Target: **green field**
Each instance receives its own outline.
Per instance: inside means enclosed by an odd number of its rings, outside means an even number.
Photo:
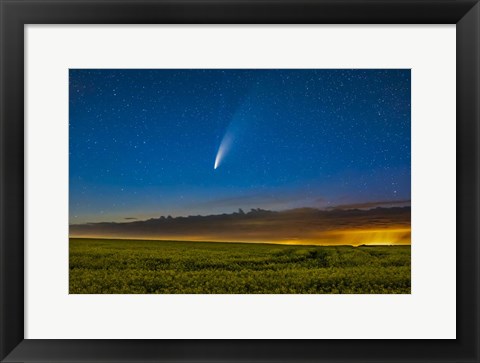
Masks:
[[[333,294],[409,294],[411,290],[410,246],[381,246],[359,247],[303,246],[259,244],[159,241],[91,239],[80,239],[70,238],[69,293],[74,294]]]

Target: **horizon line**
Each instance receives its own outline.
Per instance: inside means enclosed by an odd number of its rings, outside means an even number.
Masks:
[[[296,243],[292,241],[278,242],[272,241],[265,242],[259,241],[224,241],[202,240],[187,240],[142,238],[143,237],[135,238],[111,237],[98,237],[94,236],[84,237],[86,236],[79,237],[71,236],[69,235],[68,239],[84,239],[107,240],[137,241],[166,242],[180,242],[201,243],[205,243],[244,244],[257,244],[266,245],[264,244],[273,245],[303,246],[326,247],[343,247],[341,246],[350,247],[375,246],[389,246],[393,247],[404,246],[411,246],[411,241],[408,243],[401,243],[397,244],[393,243],[364,243],[353,245],[355,244],[326,244],[304,243]]]

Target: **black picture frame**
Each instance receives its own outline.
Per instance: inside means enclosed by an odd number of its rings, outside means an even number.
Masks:
[[[480,362],[479,327],[479,192],[480,6],[477,0],[256,0],[139,0],[43,0],[1,0],[1,95],[0,224],[1,289],[0,294],[0,359],[4,362],[145,362],[150,361],[167,362],[311,362],[315,361],[336,362]],[[153,24],[157,23],[231,23],[300,24],[304,23],[347,24],[456,24],[457,97],[456,129],[457,161],[457,256],[457,339],[453,340],[32,340],[24,339],[24,76],[24,24]]]

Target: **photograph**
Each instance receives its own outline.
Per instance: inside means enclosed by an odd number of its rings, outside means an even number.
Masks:
[[[0,128],[0,362],[82,362],[369,363],[480,363],[480,226],[480,0],[425,0],[189,1],[1,0],[0,75]]]
[[[69,227],[69,294],[411,294],[411,69],[214,69],[69,69]]]

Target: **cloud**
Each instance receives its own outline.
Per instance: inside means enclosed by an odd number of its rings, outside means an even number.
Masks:
[[[123,219],[128,220],[136,220],[139,218],[131,217],[126,217]]]
[[[246,213],[238,213],[198,216],[152,219],[130,223],[98,223],[70,225],[70,237],[137,238],[172,240],[245,242],[293,243],[300,244],[347,244],[356,245],[373,243],[388,244],[410,244],[411,207],[394,207],[392,208],[319,210],[315,208],[298,208],[279,212],[261,209],[256,209]]]
[[[362,203],[346,204],[329,207],[327,209],[339,210],[358,209],[371,209],[381,207],[407,206],[410,206],[412,200],[402,200],[384,201],[366,202]]]

